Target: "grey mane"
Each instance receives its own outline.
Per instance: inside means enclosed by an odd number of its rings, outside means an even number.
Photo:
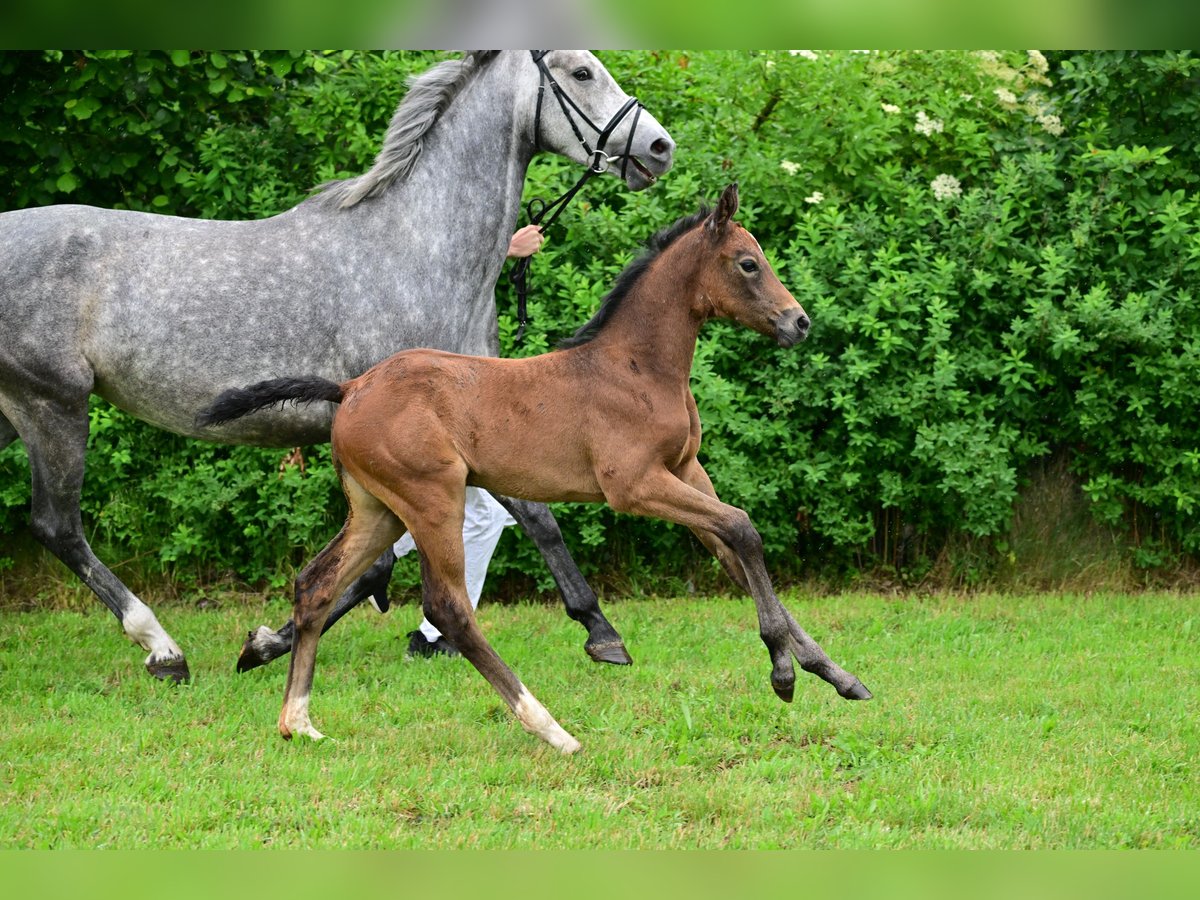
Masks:
[[[423,147],[423,139],[467,83],[499,51],[471,51],[461,58],[444,61],[418,76],[410,77],[408,91],[393,116],[380,151],[371,169],[360,176],[327,182],[317,187],[314,200],[344,209],[354,206],[362,200],[379,196],[392,184],[407,177],[417,162]]]

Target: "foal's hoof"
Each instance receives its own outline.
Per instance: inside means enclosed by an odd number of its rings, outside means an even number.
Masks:
[[[241,674],[263,665],[268,661],[259,656],[252,646],[247,640],[239,654],[236,665],[237,674]]]
[[[868,700],[872,699],[873,695],[860,681],[856,679],[853,684],[846,688],[838,690],[839,695],[848,700]]]
[[[274,645],[278,640],[276,633],[266,626],[261,626],[257,629],[248,633],[247,638],[240,651],[236,665],[236,671],[240,674],[264,665],[282,654],[275,651]]]
[[[145,664],[150,675],[160,680],[170,680],[177,684],[190,681],[190,672],[184,656],[161,659],[148,659]]]
[[[621,640],[596,643],[585,643],[585,650],[593,661],[618,665],[632,665],[632,660]]]

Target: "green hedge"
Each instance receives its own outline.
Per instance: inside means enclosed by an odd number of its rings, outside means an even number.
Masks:
[[[763,533],[772,566],[784,574],[882,562],[919,572],[948,540],[964,534],[1001,547],[1029,466],[1055,453],[1066,456],[1099,521],[1127,530],[1142,565],[1161,565],[1199,551],[1200,443],[1193,385],[1200,345],[1198,204],[1200,61],[1187,53],[641,52],[601,54],[617,79],[669,128],[679,145],[676,169],[651,191],[630,195],[611,179],[596,179],[564,217],[531,268],[531,326],[523,346],[513,346],[512,291],[499,285],[502,345],[510,356],[545,351],[584,320],[646,236],[738,180],[744,221],[815,322],[808,343],[789,351],[724,323],[707,326],[695,359],[694,388],[706,428],[702,457],[722,497],[747,509]],[[104,57],[3,55],[0,74],[37,72],[37,91],[13,88],[0,105],[0,186],[7,206],[70,200],[223,217],[259,216],[288,207],[313,183],[367,167],[409,72],[423,69],[434,55],[386,54],[222,55]],[[97,404],[85,501],[89,533],[126,556],[149,555],[178,576],[280,580],[335,531],[342,511],[324,448],[311,455],[307,475],[277,471],[280,453],[204,445],[162,434]],[[714,569],[686,532],[584,506],[563,506],[560,521],[586,573],[626,579],[705,576]],[[22,528],[28,491],[22,452],[0,452],[0,534]],[[575,176],[558,158],[534,162],[526,195],[556,196]],[[505,539],[492,568],[496,575],[543,571],[530,542]],[[60,149],[90,145],[94,121],[126,173],[114,180],[100,169],[104,156]],[[109,131],[119,116],[156,118],[164,125],[114,142]]]

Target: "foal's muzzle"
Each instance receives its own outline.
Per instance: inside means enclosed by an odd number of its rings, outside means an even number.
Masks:
[[[800,307],[782,314],[776,321],[775,326],[777,343],[782,347],[787,348],[806,340],[811,323],[808,316]]]

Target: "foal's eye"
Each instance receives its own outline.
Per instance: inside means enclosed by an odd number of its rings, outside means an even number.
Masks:
[[[590,71],[587,67],[579,67],[572,72],[572,77],[581,82],[585,82],[591,79],[592,75]]]
[[[744,259],[739,264],[741,269],[748,274],[752,274],[760,270],[758,265],[753,259]]]

